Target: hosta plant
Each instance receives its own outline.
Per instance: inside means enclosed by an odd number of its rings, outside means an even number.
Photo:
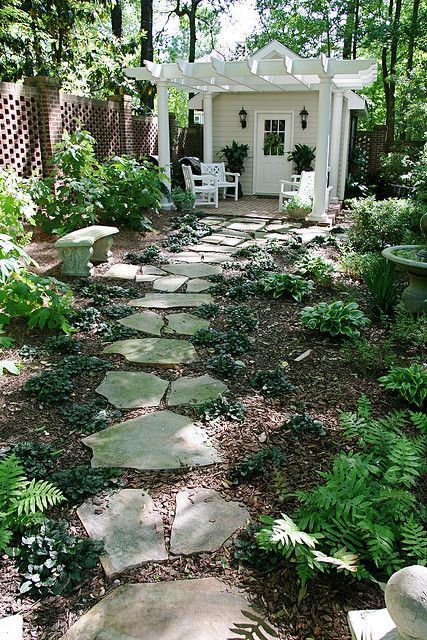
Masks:
[[[302,297],[308,294],[312,290],[313,286],[312,282],[305,279],[298,275],[283,273],[273,273],[263,280],[264,291],[272,295],[272,297],[276,299],[284,296],[291,297],[298,302],[302,301]]]
[[[388,374],[379,378],[380,383],[384,388],[395,391],[410,404],[422,407],[427,397],[427,369],[424,365],[418,364],[412,364],[411,366],[405,367],[394,366],[390,370]]]
[[[319,255],[305,254],[297,264],[297,270],[299,274],[313,278],[319,285],[329,285],[333,282],[334,266],[332,262]]]
[[[333,336],[345,336],[351,338],[357,338],[360,334],[360,330],[369,323],[369,319],[365,315],[359,308],[357,303],[352,302],[346,303],[339,301],[334,301],[329,303],[322,302],[313,307],[305,307],[301,313],[301,318],[302,324],[310,329],[316,330]]]

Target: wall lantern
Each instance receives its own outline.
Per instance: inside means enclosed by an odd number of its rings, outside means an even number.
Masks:
[[[247,113],[243,106],[239,113],[239,117],[242,128],[242,129],[246,128],[247,124]]]
[[[304,105],[303,110],[300,111],[301,123],[302,129],[305,130],[307,126],[307,119],[309,114]]]

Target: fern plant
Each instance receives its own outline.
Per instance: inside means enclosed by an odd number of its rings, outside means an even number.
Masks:
[[[46,481],[27,480],[23,467],[15,454],[11,454],[0,462],[0,551],[4,551],[10,543],[14,534],[26,527],[40,521],[42,512],[49,506],[54,506],[64,499],[62,493],[50,483]]]

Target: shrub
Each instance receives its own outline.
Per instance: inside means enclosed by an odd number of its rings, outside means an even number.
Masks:
[[[64,417],[71,426],[76,428],[80,431],[90,434],[106,428],[112,419],[116,419],[121,417],[122,413],[117,410],[113,410],[104,408],[104,401],[96,399],[86,404],[79,404],[75,403],[68,406],[64,406],[61,410]]]
[[[226,308],[226,312],[228,319],[227,326],[231,329],[237,331],[245,330],[248,331],[254,330],[258,325],[258,318],[255,312],[254,312],[248,307],[244,305],[236,305],[234,306],[230,306]]]
[[[133,298],[140,295],[139,289],[135,287],[124,287],[116,285],[109,285],[97,282],[92,282],[88,284],[85,282],[79,291],[80,295],[87,298],[91,298],[93,302],[101,306],[107,304],[111,299],[120,298]]]
[[[414,167],[413,175],[415,190],[415,194],[416,200],[424,205],[427,205],[427,143],[424,147],[422,152],[418,161]]]
[[[359,310],[357,303],[345,303],[341,301],[334,301],[330,303],[323,302],[314,307],[305,307],[301,313],[302,324],[311,329],[318,329],[320,332],[329,334],[333,337],[343,335],[350,338],[357,338],[360,334],[360,329],[367,325],[369,321],[362,311]]]
[[[229,471],[229,479],[232,484],[238,484],[243,481],[251,479],[258,476],[262,473],[268,473],[273,468],[280,467],[284,461],[284,456],[281,450],[277,447],[268,447],[248,456],[240,462],[232,466]]]
[[[220,307],[217,303],[209,303],[207,304],[203,304],[196,308],[194,312],[198,316],[203,318],[210,319],[214,317],[219,313]]]
[[[387,185],[396,184],[410,186],[412,182],[412,176],[413,162],[409,156],[404,153],[398,152],[393,152],[381,155],[380,160],[380,168],[379,175]]]
[[[301,301],[303,296],[308,294],[312,290],[313,286],[311,281],[304,280],[301,276],[284,273],[274,273],[265,278],[263,282],[264,291],[271,294],[274,299],[275,299],[285,296],[290,296],[299,303]]]
[[[395,319],[390,328],[390,338],[397,344],[401,344],[424,348],[427,342],[427,314],[420,314],[415,317],[408,312],[401,302],[395,309]]]
[[[97,565],[99,555],[103,553],[103,542],[80,538],[69,535],[67,522],[54,522],[50,520],[45,520],[37,528],[33,528],[22,540],[20,548],[19,563],[20,574],[23,580],[20,587],[20,593],[29,595],[31,597],[42,597],[50,594],[57,595],[71,590],[87,578],[88,571]]]
[[[269,370],[259,370],[251,380],[251,386],[260,392],[264,397],[278,398],[287,393],[292,392],[297,388],[289,382],[283,372],[283,370],[279,365],[275,369]]]
[[[64,375],[68,377],[81,376],[95,376],[103,372],[112,368],[112,364],[108,361],[94,356],[71,355],[64,358],[60,365],[59,370],[60,375]]]
[[[311,434],[321,436],[325,435],[325,431],[321,422],[315,419],[307,413],[303,413],[292,417],[291,419],[284,423],[283,427],[288,430],[291,430],[292,434],[297,438],[301,435]]]
[[[24,265],[28,265],[33,261],[24,249],[16,244],[10,235],[4,234],[0,234],[0,283],[4,283],[11,276],[20,272]]]
[[[178,187],[173,189],[171,195],[173,204],[174,204],[177,211],[182,212],[188,212],[192,211],[195,202],[195,198],[194,194],[190,191],[182,189]]]
[[[427,395],[427,368],[420,364],[412,364],[411,366],[405,367],[393,366],[390,370],[388,374],[379,378],[380,383],[384,388],[395,391],[410,404],[414,404],[419,407],[423,405]]]
[[[23,467],[16,455],[12,454],[0,462],[0,551],[4,551],[12,540],[14,534],[37,522],[42,512],[49,506],[53,506],[64,500],[61,492],[51,484],[45,481],[27,480]]]
[[[23,441],[16,444],[12,445],[12,450],[19,460],[24,470],[25,476],[37,479],[42,479],[50,475],[55,464],[62,451],[50,444],[32,441]]]
[[[81,347],[81,342],[75,338],[65,335],[60,335],[46,338],[44,346],[48,353],[52,354],[56,353],[63,354],[75,354],[79,352]]]
[[[239,422],[243,422],[246,409],[242,403],[230,401],[224,396],[222,396],[216,400],[211,401],[204,404],[199,407],[198,410],[201,417],[205,422],[212,422],[218,418],[222,417],[228,420]]]
[[[65,372],[51,372],[47,371],[28,379],[23,386],[23,390],[31,395],[35,395],[40,402],[51,404],[59,404],[68,400],[72,391],[73,387],[71,380]]]
[[[165,258],[161,255],[161,251],[159,247],[155,244],[150,244],[140,253],[136,254],[131,252],[125,254],[124,259],[129,262],[133,264],[146,264],[162,262]]]
[[[11,242],[21,246],[25,246],[29,240],[29,235],[25,227],[29,224],[33,225],[36,211],[36,206],[31,196],[30,184],[28,180],[21,178],[14,172],[10,170],[0,170],[0,235],[7,234]]]
[[[100,469],[88,467],[83,465],[53,473],[51,477],[52,483],[59,488],[68,502],[73,505],[80,504],[86,497],[94,495],[111,486],[117,486],[119,471],[115,469]]]
[[[73,326],[81,331],[87,331],[96,330],[102,322],[102,317],[100,311],[94,307],[88,307],[73,311],[68,314],[68,318],[70,322]]]
[[[140,333],[137,329],[124,325],[117,323],[107,323],[102,325],[97,328],[97,333],[101,335],[103,340],[107,342],[113,342],[117,340],[129,339],[130,338],[138,337]]]
[[[373,198],[366,198],[358,200],[352,200],[350,206],[350,213],[354,221],[354,225],[349,231],[349,242],[352,248],[362,253],[380,251],[388,245],[409,244],[419,235],[419,221],[422,214],[419,205],[413,201],[402,199],[390,199],[377,201]]]
[[[235,360],[231,355],[226,353],[211,357],[207,359],[206,364],[207,368],[211,370],[216,374],[227,379],[235,378],[240,374],[245,365],[242,361]]]
[[[102,314],[110,318],[117,319],[123,318],[128,316],[134,313],[134,311],[131,307],[124,305],[109,305],[104,307],[100,310]]]
[[[297,270],[300,275],[312,277],[318,284],[325,285],[329,285],[333,282],[334,267],[333,263],[319,255],[313,255],[307,254],[297,263]]]
[[[362,265],[362,276],[373,300],[375,306],[382,312],[386,314],[390,312],[396,301],[397,294],[395,284],[395,270],[394,266],[391,262],[380,255],[377,255]]]

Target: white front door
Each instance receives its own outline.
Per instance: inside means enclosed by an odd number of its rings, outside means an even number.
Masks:
[[[284,179],[289,180],[291,173],[291,163],[287,161],[288,154],[291,150],[291,137],[292,117],[291,113],[269,112],[257,113],[254,173],[254,190],[256,194],[278,195],[280,190],[280,180]]]

